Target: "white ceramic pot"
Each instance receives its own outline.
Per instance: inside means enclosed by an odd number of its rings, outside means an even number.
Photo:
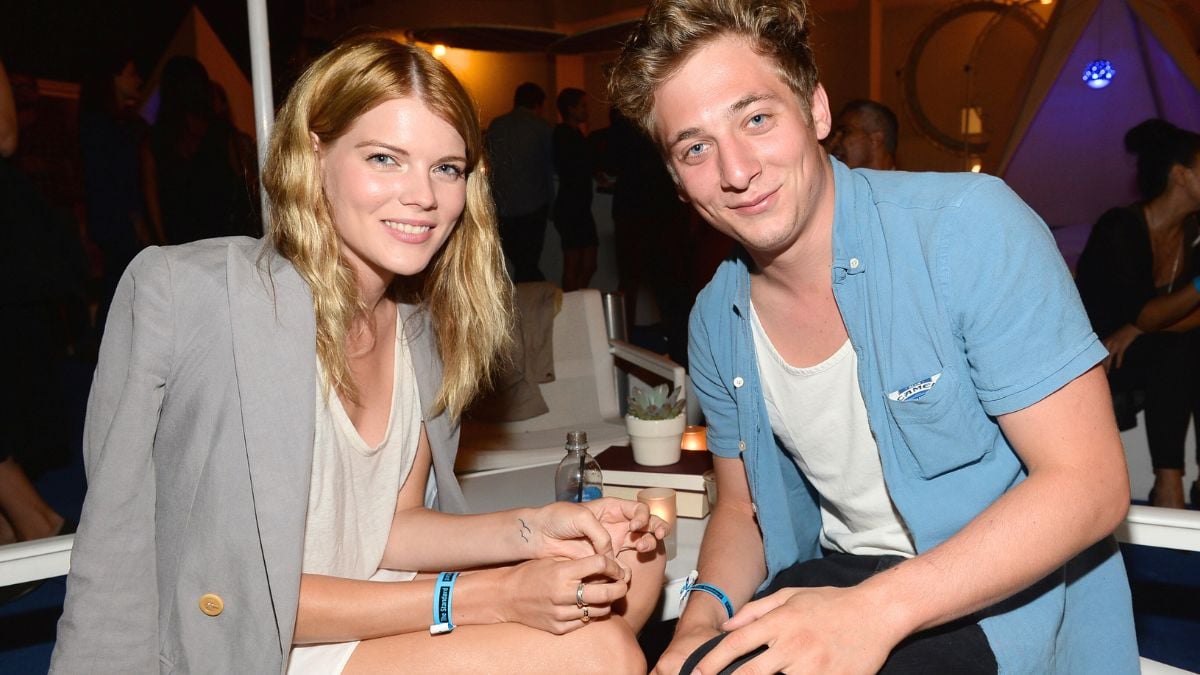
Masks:
[[[679,461],[681,454],[681,441],[686,424],[685,415],[683,413],[670,420],[647,420],[626,416],[627,431],[630,435],[634,461],[639,464],[647,466],[660,466],[673,464]]]

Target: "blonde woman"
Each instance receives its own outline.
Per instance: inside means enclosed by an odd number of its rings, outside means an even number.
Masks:
[[[51,670],[62,672],[478,672],[645,671],[635,637],[658,598],[664,561],[657,550],[666,527],[638,505],[613,499],[464,517],[464,499],[452,473],[459,414],[492,370],[509,326],[510,287],[505,279],[475,109],[449,70],[423,52],[387,39],[346,43],[316,61],[295,86],[278,117],[263,180],[272,202],[272,230],[264,242],[236,237],[147,250],[127,270],[110,314],[89,406],[84,445],[89,484]]]

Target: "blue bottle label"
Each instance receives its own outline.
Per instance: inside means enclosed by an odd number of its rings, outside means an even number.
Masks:
[[[566,490],[559,492],[556,496],[557,501],[580,502],[580,493],[577,485],[570,487]],[[590,501],[598,499],[602,497],[602,491],[600,487],[593,485],[589,485],[584,487],[582,495],[582,502]]]

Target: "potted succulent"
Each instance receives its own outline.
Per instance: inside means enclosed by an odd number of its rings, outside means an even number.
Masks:
[[[686,422],[684,413],[685,401],[681,396],[682,390],[672,390],[666,383],[647,390],[635,386],[629,398],[626,418],[627,430],[630,435],[634,461],[639,464],[650,466],[660,466],[672,464],[679,461],[681,452],[681,441]]]

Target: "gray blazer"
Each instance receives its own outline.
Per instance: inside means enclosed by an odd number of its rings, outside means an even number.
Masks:
[[[51,672],[171,673],[281,673],[291,644],[297,608],[317,394],[314,317],[308,286],[288,262],[256,240],[238,237],[143,251],[125,271],[110,311],[88,405],[83,446],[89,488],[73,550],[66,599],[51,665]],[[424,419],[433,452],[430,504],[446,511],[463,512],[466,504],[453,473],[459,428],[444,414]],[[404,330],[410,340],[422,408],[429,411],[440,382],[441,367],[428,314],[418,307],[403,306]]]

